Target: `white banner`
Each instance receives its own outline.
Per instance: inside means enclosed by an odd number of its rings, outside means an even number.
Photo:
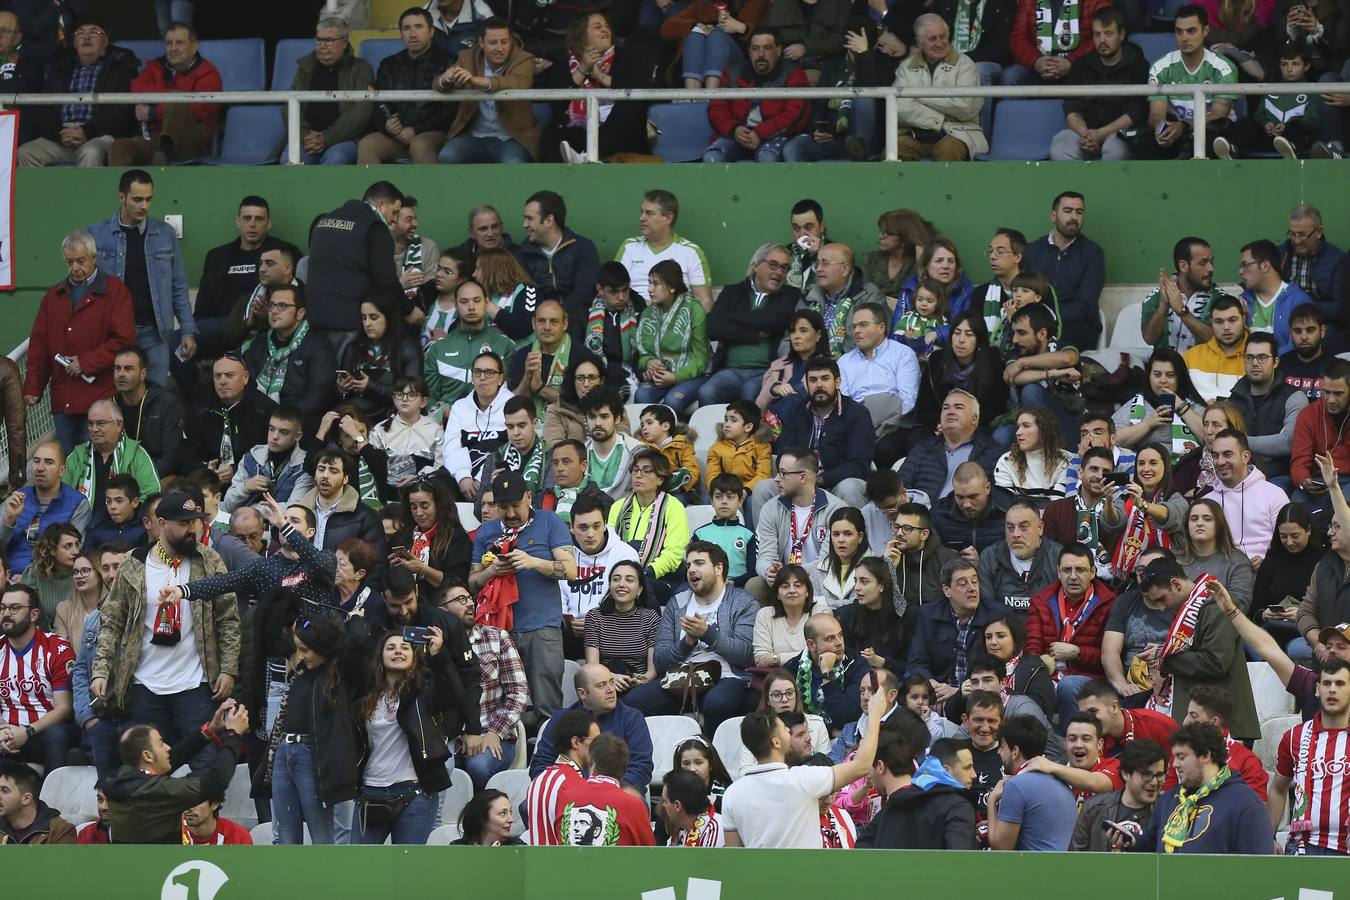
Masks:
[[[13,220],[14,198],[14,174],[17,152],[18,122],[19,111],[0,111],[0,290],[13,290],[15,286],[14,257],[14,231]]]

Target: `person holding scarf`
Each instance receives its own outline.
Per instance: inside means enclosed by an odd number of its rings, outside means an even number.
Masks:
[[[1142,553],[1151,547],[1171,548],[1173,543],[1184,538],[1188,505],[1182,496],[1172,491],[1172,456],[1167,446],[1160,443],[1151,443],[1140,449],[1136,457],[1134,477],[1125,485],[1126,496],[1123,504],[1124,528],[1111,559],[1111,575],[1116,580],[1124,579],[1133,572]]]
[[[1147,443],[1162,443],[1169,447],[1173,464],[1201,445],[1197,436],[1203,432],[1202,415],[1205,403],[1192,383],[1189,371],[1181,355],[1168,347],[1153,350],[1146,365],[1148,375],[1143,391],[1118,408],[1112,416],[1116,429],[1116,444],[1135,449]]]
[[[847,723],[857,721],[862,714],[859,685],[870,667],[855,649],[846,647],[842,627],[831,614],[817,614],[810,617],[805,625],[806,647],[797,657],[787,662],[784,667],[795,676],[797,693],[807,714],[820,715],[831,729],[841,728]]]
[[[1090,447],[1082,455],[1079,489],[1074,495],[1050,502],[1043,513],[1044,535],[1064,546],[1079,542],[1093,549],[1095,574],[1104,579],[1112,578],[1111,561],[1125,521],[1120,497],[1121,489],[1106,482],[1106,477],[1113,471],[1114,463],[1112,451],[1103,447]]]
[[[1220,581],[1209,574],[1201,573],[1192,579],[1177,561],[1163,559],[1152,560],[1143,574],[1142,583],[1146,597],[1153,602],[1162,602],[1174,615],[1173,623],[1163,644],[1142,654],[1149,660],[1153,684],[1153,695],[1148,708],[1171,716],[1177,722],[1183,721],[1187,711],[1190,689],[1197,684],[1211,684],[1226,688],[1232,697],[1233,712],[1229,725],[1230,735],[1237,740],[1253,740],[1262,735],[1240,637],[1213,596]]]
[[[359,408],[373,423],[390,415],[394,409],[392,397],[394,381],[401,377],[417,377],[422,374],[423,362],[421,350],[417,338],[408,332],[399,308],[388,295],[382,295],[362,302],[360,306],[361,329],[343,352],[337,372],[337,386],[343,399]]]
[[[1057,581],[1031,599],[1027,620],[1026,652],[1042,657],[1056,684],[1056,705],[1062,734],[1071,716],[1078,711],[1077,695],[1082,686],[1093,679],[1102,677],[1101,648],[1102,634],[1116,595],[1108,585],[1095,575],[1095,558],[1093,550],[1085,544],[1076,542],[1065,546],[1060,556]]]
[[[687,287],[679,264],[673,260],[663,260],[652,267],[649,273],[650,305],[641,313],[636,339],[639,384],[633,396],[633,402],[645,404],[664,403],[684,419],[703,382],[710,351],[706,328],[706,312]]]
[[[556,300],[543,300],[535,307],[533,319],[533,336],[511,358],[507,374],[507,384],[514,395],[533,398],[535,402],[535,418],[543,419],[548,405],[559,401],[571,357],[572,338],[568,331],[568,317],[561,302]]]
[[[404,195],[402,203],[390,227],[390,233],[394,243],[394,260],[404,295],[411,301],[416,298],[422,286],[430,281],[434,280],[435,268],[439,255],[438,245],[431,239],[421,234],[416,209],[418,201],[411,195]]]
[[[67,459],[62,481],[86,497],[92,510],[105,510],[103,495],[109,477],[118,474],[129,474],[136,479],[143,497],[160,490],[160,482],[151,457],[138,441],[125,437],[122,410],[114,399],[96,401],[90,405],[88,419],[89,441],[75,446]]]
[[[549,452],[543,440],[539,438],[536,430],[538,421],[535,417],[536,405],[529,397],[513,396],[506,403],[503,410],[507,440],[501,449],[489,456],[483,470],[490,473],[503,469],[520,474],[531,493],[541,497],[549,473]]]
[[[337,367],[333,346],[320,332],[313,332],[306,316],[307,302],[305,289],[298,285],[282,285],[268,289],[266,305],[269,331],[245,342],[242,350],[243,360],[259,392],[276,403],[289,403],[298,407],[304,415],[302,424],[304,433],[314,433],[324,412],[332,407],[336,399],[336,385],[330,375]]]
[[[599,266],[596,281],[596,294],[586,318],[583,338],[586,349],[599,361],[603,361],[607,375],[605,380],[613,386],[625,385],[629,396],[638,382],[636,338],[640,315],[647,305],[642,297],[631,290],[628,272],[622,263],[608,260]]]
[[[1010,45],[1015,64],[1002,72],[1000,80],[1003,85],[1063,84],[1070,76],[1073,62],[1094,51],[1091,18],[1098,9],[1110,4],[1110,0],[1020,0],[1011,32]]]
[[[473,545],[459,520],[457,508],[444,479],[421,478],[408,486],[402,494],[403,532],[412,535],[410,549],[395,548],[389,559],[390,566],[406,568],[416,577],[423,602],[431,603],[434,594],[447,578],[462,582],[468,578]]]
[[[678,572],[690,539],[687,516],[683,504],[661,489],[669,477],[669,463],[658,450],[647,448],[635,453],[630,468],[633,493],[610,508],[608,523],[623,540],[634,547],[655,596],[661,605],[668,601],[680,582]]]

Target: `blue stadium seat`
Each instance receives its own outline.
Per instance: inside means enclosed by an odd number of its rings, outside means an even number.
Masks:
[[[1056,133],[1066,127],[1061,100],[1004,99],[998,103],[995,113],[990,153],[979,155],[980,160],[1028,161],[1049,159],[1050,141]]]
[[[277,105],[239,105],[229,108],[226,116],[222,150],[219,155],[202,161],[210,165],[263,165],[276,162],[286,138],[282,107]]]
[[[652,149],[654,154],[666,162],[678,162],[699,161],[711,141],[712,129],[707,117],[707,102],[702,102],[654,104],[649,107],[648,116],[659,131]]]
[[[142,67],[150,60],[163,55],[164,51],[163,41],[159,39],[149,39],[145,40],[125,40],[115,41],[115,45],[131,51],[139,58]]]
[[[1177,49],[1176,37],[1170,33],[1143,33],[1131,34],[1128,39],[1139,47],[1150,65],[1169,52]]]
[[[359,55],[369,63],[378,75],[380,63],[386,58],[398,52],[403,49],[402,41],[398,39],[367,39],[361,43]]]
[[[199,54],[214,64],[221,74],[223,89],[227,91],[260,91],[265,89],[265,60],[264,41],[258,38],[231,40],[203,40],[199,42]]]
[[[299,59],[314,50],[314,40],[307,38],[279,39],[275,51],[273,69],[270,89],[274,91],[288,91],[297,71]]]

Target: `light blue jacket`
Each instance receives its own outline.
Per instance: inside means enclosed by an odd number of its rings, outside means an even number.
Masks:
[[[188,284],[180,245],[173,229],[160,219],[149,217],[145,220],[145,252],[150,290],[157,327],[161,335],[170,335],[175,329],[175,316],[183,336],[195,336],[197,332],[189,297]],[[119,213],[115,213],[110,219],[92,224],[89,229],[96,242],[99,269],[123,279],[126,263],[126,238],[119,221]]]
[[[99,632],[101,625],[101,613],[96,609],[86,616],[82,625],[80,640],[76,647],[77,653],[75,666],[72,672],[73,711],[76,722],[82,729],[90,719],[95,718],[96,714],[92,707],[92,697],[90,689],[92,662],[96,652]]]

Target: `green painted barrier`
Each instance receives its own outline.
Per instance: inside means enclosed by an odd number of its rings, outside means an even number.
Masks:
[[[1045,900],[1080,896],[1098,900],[1335,900],[1350,897],[1350,866],[1343,859],[1192,856],[833,851],[416,847],[148,848],[53,847],[6,850],[4,877],[7,896],[78,897],[111,900],[251,900],[264,898],[317,900],[450,897],[480,900],[535,900],[539,898],[584,898],[598,900],[763,900],[788,897],[999,898],[1003,900]]]

